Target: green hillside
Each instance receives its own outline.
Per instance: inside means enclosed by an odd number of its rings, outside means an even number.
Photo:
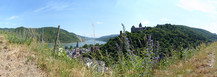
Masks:
[[[148,40],[149,38],[147,37],[151,36],[151,40],[152,39],[155,46],[157,44],[157,42],[158,40],[161,47],[161,51],[160,52],[161,56],[170,55],[171,51],[176,50],[176,51],[180,51],[186,48],[194,48],[197,46],[202,43],[215,41],[217,38],[217,36],[205,30],[196,28],[193,28],[181,25],[176,25],[166,24],[164,25],[158,25],[154,27],[147,27],[146,30],[142,31],[132,32],[133,33],[127,32],[126,31],[127,37],[127,39],[129,43],[130,49],[136,52],[138,51],[145,50],[145,48],[147,45]],[[120,40],[118,37],[114,37],[116,38],[111,39],[101,48],[104,52],[106,51],[113,56],[117,56],[117,52],[119,51],[119,47],[116,46],[119,45],[120,45]],[[127,52],[127,50],[123,48],[123,52]],[[156,49],[154,45],[154,47],[154,51]]]
[[[0,30],[4,31],[8,31],[18,33],[23,35],[21,36],[27,36],[28,34],[28,37],[31,33],[32,31],[35,35],[33,36],[35,36],[39,39],[41,39],[42,35],[43,31],[44,32],[44,36],[43,40],[48,43],[54,43],[56,36],[57,32],[57,28],[53,27],[49,27],[37,28],[31,28],[20,27],[16,28],[1,28]],[[77,42],[77,41],[79,42],[83,40],[81,37],[73,33],[69,33],[68,31],[61,29],[60,30],[59,39],[62,43],[66,43]]]

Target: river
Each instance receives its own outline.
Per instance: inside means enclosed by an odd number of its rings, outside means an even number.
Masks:
[[[81,47],[85,45],[86,44],[91,45],[89,44],[94,44],[94,40],[92,39],[90,40],[89,40],[82,42],[78,42],[78,46]],[[70,47],[70,46],[75,47],[76,46],[76,42],[74,43],[61,43],[62,48],[63,47],[67,46]],[[105,44],[107,42],[95,40],[95,45],[97,43],[101,44]],[[48,43],[48,47],[51,48],[54,46],[54,43]]]

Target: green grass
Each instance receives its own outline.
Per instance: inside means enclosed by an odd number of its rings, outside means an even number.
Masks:
[[[162,72],[163,71],[168,71],[169,75],[173,75],[174,76],[181,74],[185,74],[192,73],[193,65],[189,64],[189,60],[196,54],[198,56],[200,51],[206,48],[204,44],[196,48],[183,49],[182,53],[177,53],[179,52],[177,51],[173,51],[172,56],[168,56],[164,59],[162,59],[159,63],[155,62],[153,66],[151,63],[151,57],[153,56],[146,56],[147,59],[144,57],[133,55],[135,56],[131,56],[130,53],[127,55],[123,55],[123,53],[118,53],[118,62],[114,62],[112,59],[111,61],[108,55],[104,56],[100,55],[102,58],[107,59],[106,62],[108,63],[108,67],[112,70],[107,73],[103,72],[104,73],[97,72],[94,70],[90,70],[82,63],[80,61],[67,58],[67,56],[56,56],[52,55],[53,51],[52,49],[48,49],[46,43],[42,48],[42,44],[39,42],[34,38],[27,38],[27,39],[18,35],[16,35],[12,33],[8,33],[5,36],[10,44],[19,44],[24,46],[22,47],[30,48],[30,52],[31,51],[36,53],[36,61],[39,68],[47,73],[51,77],[55,76],[60,77],[82,77],[80,76],[87,77],[93,77],[112,76],[117,77],[121,76],[128,77],[149,76],[158,76],[157,74]],[[30,55],[27,59],[27,63],[28,62],[34,59]],[[179,66],[185,66],[180,69],[178,65],[180,64],[180,61],[182,65]],[[148,52],[144,51],[139,51],[143,54],[145,54]],[[181,59],[179,58],[181,54],[184,56]],[[163,76],[168,76],[165,72]],[[143,62],[147,63],[145,67]],[[116,67],[113,67],[114,64],[116,64]],[[98,55],[94,54],[96,55],[94,56],[100,56]],[[173,70],[172,74],[170,74],[171,72]],[[216,44],[214,45],[211,46],[216,46]],[[217,67],[217,65],[214,66]],[[178,66],[173,66],[176,65]]]
[[[217,46],[216,48],[217,42],[215,42],[207,46],[204,44],[201,45],[199,49],[193,50],[195,53],[192,55],[190,55],[191,57],[185,60],[179,60],[173,64],[171,65],[166,69],[164,69],[156,70],[155,73],[156,76],[169,76],[173,77],[180,76],[207,76],[211,75],[209,76],[216,76],[215,70],[217,70],[216,63],[215,61],[215,66],[212,68],[206,67],[208,68],[202,69],[198,68],[198,66],[203,66],[200,64],[206,64],[208,53],[212,52],[213,50],[216,53]],[[209,75],[207,75],[206,71],[207,72],[208,72]],[[216,58],[215,59],[216,61]]]

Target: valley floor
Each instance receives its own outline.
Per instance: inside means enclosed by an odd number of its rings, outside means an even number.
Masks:
[[[38,67],[36,61],[36,57],[35,59],[36,54],[35,53],[30,51],[30,48],[22,47],[24,45],[9,44],[4,37],[5,36],[0,36],[0,77],[47,77],[47,74]]]
[[[191,58],[189,59],[191,60],[184,61],[180,61],[176,64],[170,66],[168,69],[164,70],[155,70],[155,76],[160,77],[158,76],[162,77],[166,77],[170,76],[174,77],[178,76],[179,77],[217,77],[217,55],[216,57],[217,53],[217,42],[215,42],[213,43],[207,47],[201,48],[198,53],[197,53]]]

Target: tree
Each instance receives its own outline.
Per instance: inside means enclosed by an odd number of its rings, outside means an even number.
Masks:
[[[84,48],[88,48],[90,47],[86,44],[82,47]]]
[[[97,43],[96,42],[95,46],[99,46],[101,44]]]
[[[71,45],[69,49],[72,49],[73,47]]]

